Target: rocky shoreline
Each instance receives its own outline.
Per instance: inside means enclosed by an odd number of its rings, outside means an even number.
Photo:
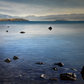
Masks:
[[[57,77],[48,77],[48,75],[43,73],[40,75],[39,74],[39,78],[51,80],[49,81],[59,81],[61,79],[63,81],[76,81],[77,77],[75,73],[71,72],[66,73],[68,72],[64,73],[61,73],[59,74],[60,78],[59,80]],[[55,67],[51,68],[56,71],[60,71],[59,70],[59,67],[63,67],[64,67],[64,63],[60,62],[59,63],[55,63],[52,65],[56,65],[56,67]],[[80,73],[83,79],[84,79],[84,65],[83,68],[82,68]],[[38,66],[45,65],[45,63],[43,62],[37,62],[34,64],[40,65]],[[10,58],[8,58],[4,60],[4,62],[11,63],[12,62]],[[18,56],[14,56],[13,59],[14,60],[16,60],[20,58]],[[19,77],[17,78],[22,78],[24,76],[21,74],[17,76]],[[71,68],[70,67],[71,70],[76,72],[78,70]],[[31,67],[30,70],[33,70]],[[57,66],[59,66],[58,68]],[[45,72],[45,71],[44,70],[44,72]]]

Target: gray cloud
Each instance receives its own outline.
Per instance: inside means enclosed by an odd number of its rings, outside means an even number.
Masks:
[[[17,15],[21,16],[22,14],[22,16],[33,15],[44,15],[48,13],[50,13],[50,11],[47,11],[51,9],[51,8],[46,7],[46,8],[45,10],[45,6],[41,6],[29,4],[18,3],[8,2],[0,1],[0,13],[5,14],[14,15],[18,16]]]
[[[52,21],[59,20],[63,20],[76,21],[84,21],[84,14],[66,14],[62,15],[54,15],[40,16],[39,17],[33,16],[28,16],[23,18],[28,19],[32,21],[34,20],[37,21]]]
[[[27,16],[31,15],[40,16],[52,15],[65,14],[69,14],[74,13],[78,14],[80,13],[84,13],[84,0],[0,0],[0,13],[14,16]]]
[[[28,4],[41,5],[48,6],[52,7],[50,6],[57,7],[84,7],[84,0],[2,0],[4,1],[8,2],[6,1],[10,2],[21,3]]]

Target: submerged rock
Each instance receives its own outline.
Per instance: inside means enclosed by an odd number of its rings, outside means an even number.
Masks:
[[[41,62],[37,62],[36,64],[37,64],[41,65],[45,63]]]
[[[22,77],[22,75],[19,75],[19,77]]]
[[[24,34],[26,32],[22,31],[20,33]]]
[[[8,30],[5,31],[8,32]]]
[[[84,75],[84,65],[81,71],[81,74]]]
[[[61,62],[57,63],[54,63],[54,65],[57,65],[61,67],[65,65]]]
[[[84,65],[81,71],[81,75],[84,80]]]
[[[70,67],[71,70],[76,71],[78,70],[71,68]]]
[[[8,58],[4,60],[4,61],[8,63],[12,61]]]
[[[15,60],[19,59],[19,57],[15,56],[12,58]]]
[[[57,78],[50,78],[51,81],[59,81],[59,79]]]
[[[32,68],[29,69],[32,70]]]
[[[51,69],[55,70],[59,70],[58,69],[57,67],[55,67]]]
[[[52,29],[51,25],[48,29],[51,30],[52,30]]]
[[[60,74],[60,79],[63,80],[68,80],[75,81],[76,79],[76,74],[74,73],[62,73],[64,74]]]
[[[45,74],[41,74],[41,76],[40,77],[44,79],[45,79],[47,75]]]
[[[10,27],[8,26],[7,26],[8,28]]]

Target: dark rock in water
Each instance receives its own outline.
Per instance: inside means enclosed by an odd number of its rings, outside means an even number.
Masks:
[[[44,79],[46,79],[47,74],[46,76],[46,74],[41,74],[41,76],[40,77]]]
[[[64,74],[60,74],[60,79],[63,80],[68,80],[75,81],[76,79],[76,74],[74,73],[62,73]]]
[[[81,74],[81,75],[84,80],[84,75]]]
[[[76,71],[78,70],[71,68],[70,67],[71,70]]]
[[[8,63],[12,61],[8,58],[4,60],[4,61]]]
[[[8,26],[7,26],[8,28],[10,27]]]
[[[12,58],[15,60],[19,59],[19,57],[15,56]]]
[[[5,31],[8,32],[8,30]]]
[[[55,70],[59,70],[58,69],[57,67],[55,67],[51,69]]]
[[[65,65],[64,64],[60,62],[58,63],[54,63],[54,65],[57,65],[61,67]]]
[[[43,72],[46,72],[44,69]]]
[[[37,62],[36,64],[37,64],[41,65],[45,63],[41,62]]]
[[[52,29],[51,25],[48,29],[51,30],[52,30]]]
[[[50,78],[51,81],[59,81],[59,79],[57,78]]]
[[[19,75],[19,77],[22,77],[22,75]]]
[[[81,74],[84,75],[84,65],[81,71]]]
[[[24,34],[26,32],[22,31],[20,33]]]
[[[81,71],[81,75],[84,80],[84,65]]]
[[[29,69],[32,70],[32,68]]]

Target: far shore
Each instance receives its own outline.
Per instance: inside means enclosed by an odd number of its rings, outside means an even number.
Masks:
[[[4,19],[0,18],[0,21],[28,21],[28,20],[20,18],[16,18]]]

